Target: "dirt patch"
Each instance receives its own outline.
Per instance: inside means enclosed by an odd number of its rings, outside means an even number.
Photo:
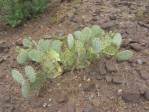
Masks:
[[[146,0],[137,1],[139,0],[82,0],[82,2],[76,4],[68,3],[63,3],[54,11],[49,10],[39,17],[31,20],[22,26],[15,29],[12,29],[4,25],[0,25],[0,112],[149,112],[149,73],[148,69],[149,65],[149,20],[149,12],[149,2]],[[45,35],[49,38],[53,35],[64,35],[70,33],[83,27],[92,25],[95,24],[99,25],[107,31],[111,31],[110,30],[122,33],[123,38],[124,42],[121,49],[131,49],[134,51],[134,55],[133,59],[127,62],[119,63],[112,59],[108,59],[98,60],[92,64],[84,70],[76,71],[72,73],[66,73],[62,76],[54,80],[52,80],[47,83],[47,87],[43,89],[39,96],[35,96],[30,99],[23,99],[20,94],[20,88],[12,79],[9,72],[13,67],[19,67],[16,63],[16,57],[15,50],[16,42],[19,42],[24,36],[29,35],[33,37],[33,39],[38,39]],[[58,18],[55,24],[50,20],[54,18]],[[61,12],[65,12],[62,15]],[[138,10],[140,11],[138,14]]]

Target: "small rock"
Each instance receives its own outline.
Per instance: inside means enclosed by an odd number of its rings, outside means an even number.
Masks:
[[[0,62],[1,64],[4,60],[5,59],[0,57]]]
[[[112,82],[115,84],[120,84],[124,83],[124,78],[121,76],[115,76],[112,78]]]
[[[23,46],[22,38],[19,39],[14,43],[18,46]]]
[[[119,96],[121,96],[123,92],[123,90],[122,89],[118,89],[117,94]]]
[[[57,35],[61,36],[64,36],[64,32],[61,32]]]
[[[105,62],[103,61],[101,61],[98,66],[99,72],[101,75],[105,75],[107,73],[106,68]]]
[[[48,101],[51,102],[52,100],[50,97]]]
[[[83,91],[90,91],[94,89],[95,88],[95,84],[93,83],[84,83],[82,86]]]
[[[143,82],[139,82],[138,80],[137,85],[137,87],[141,95],[144,95],[145,92],[148,88],[144,81]]]
[[[145,110],[149,110],[149,107],[147,106],[144,107]]]
[[[130,91],[122,93],[122,99],[126,102],[132,102],[137,103],[138,102],[140,98],[140,94],[137,92],[133,91]]]
[[[143,60],[139,59],[137,60],[137,64],[143,65],[142,64],[145,62]]]
[[[91,66],[91,69],[90,74],[95,75],[93,76],[98,76],[105,75],[107,73],[106,69],[105,60],[104,59]],[[94,71],[93,72],[93,70],[94,70]]]
[[[39,100],[31,103],[33,108],[45,107],[44,106],[46,105],[42,102],[44,101]]]
[[[60,103],[64,103],[68,101],[68,99],[67,94],[63,93],[62,93],[56,96],[56,102]]]
[[[128,44],[132,41],[129,39],[125,39],[122,44],[122,47],[126,48],[130,45]],[[124,37],[128,37],[127,36],[127,33],[122,34],[124,35]],[[125,36],[125,35],[126,35],[126,36]]]
[[[115,15],[111,15],[110,18],[112,20],[116,20],[117,16]]]
[[[86,108],[85,106],[81,112],[96,112],[96,111],[92,105],[87,105]]]
[[[71,22],[77,23],[77,21],[75,17],[76,16],[70,16],[69,19]]]
[[[0,56],[0,63],[2,63],[7,60],[8,56],[7,55],[5,56]]]
[[[149,80],[149,72],[145,71],[146,70],[141,70],[140,73],[141,78],[145,80]]]
[[[147,89],[144,94],[144,96],[148,101],[149,99],[149,89]]]
[[[109,21],[105,23],[102,25],[102,28],[106,29],[110,29],[111,27],[116,26],[116,22],[114,21]]]
[[[96,77],[97,80],[101,80],[104,79],[104,76],[98,75]]]
[[[117,66],[115,62],[111,60],[109,61],[107,61],[106,64],[106,68],[108,72],[116,72],[117,70]]]
[[[112,82],[112,77],[110,76],[106,76],[105,79],[108,83]]]
[[[141,51],[143,48],[140,44],[136,43],[132,43],[131,45],[130,43],[130,47],[134,50],[137,51]]]
[[[45,108],[49,105],[46,103],[44,103],[43,106]]]
[[[0,53],[5,52],[7,52],[9,48],[9,46],[8,46],[6,41],[1,41],[0,39]]]

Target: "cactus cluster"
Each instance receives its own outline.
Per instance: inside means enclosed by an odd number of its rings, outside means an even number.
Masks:
[[[129,59],[134,55],[131,51],[127,50],[119,52],[120,47],[122,43],[122,37],[120,33],[106,32],[98,26],[96,25],[95,25],[91,27],[86,27],[82,30],[80,31],[76,31],[72,34],[68,34],[65,39],[62,40],[56,39],[49,40],[45,39],[41,39],[37,42],[33,40],[30,38],[25,38],[23,41],[23,48],[17,47],[18,56],[17,57],[17,63],[25,65],[25,74],[28,79],[25,79],[22,74],[18,71],[16,70],[12,70],[12,76],[22,87],[22,95],[26,98],[33,89],[34,91],[36,87],[42,83],[47,79],[50,79],[55,78],[59,76],[66,70],[79,69],[87,67],[93,60],[100,59],[111,56],[116,58],[119,61],[125,61]],[[38,64],[39,65],[38,69],[33,69],[33,67],[29,66],[29,62],[33,62]]]

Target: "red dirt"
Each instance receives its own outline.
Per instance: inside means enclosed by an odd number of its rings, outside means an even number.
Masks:
[[[148,71],[149,63],[149,0],[83,0],[81,3],[63,3],[54,10],[49,9],[42,15],[29,21],[22,26],[17,28],[13,29],[5,25],[0,24],[0,112],[149,112],[149,69]],[[12,67],[19,67],[16,62],[16,55],[15,50],[16,44],[20,40],[26,35],[33,37],[33,39],[37,39],[41,38],[45,35],[50,38],[53,35],[64,35],[70,33],[83,27],[92,25],[94,24],[99,25],[107,31],[111,31],[110,30],[122,33],[124,44],[122,45],[122,49],[131,49],[134,51],[134,55],[133,59],[127,62],[119,63],[112,59],[107,59],[99,60],[95,62],[89,67],[84,70],[76,71],[72,73],[69,72],[58,78],[48,82],[47,87],[42,89],[40,96],[34,96],[30,99],[25,99],[21,97],[20,91],[20,87],[14,82],[9,73]]]

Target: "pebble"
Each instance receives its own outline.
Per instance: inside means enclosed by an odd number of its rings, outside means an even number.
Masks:
[[[122,95],[123,91],[122,89],[118,89],[117,94],[118,96]]]
[[[147,89],[144,94],[144,97],[147,99],[145,100],[149,100],[149,89]]]
[[[49,104],[45,103],[43,105],[44,108],[48,106],[47,105]]]
[[[104,76],[98,75],[96,77],[97,80],[101,80],[104,79]]]
[[[106,76],[105,79],[108,83],[112,82],[112,77],[110,76]]]
[[[139,64],[141,65],[145,62],[143,60],[139,59],[137,59],[137,64]]]
[[[85,106],[81,112],[96,112],[96,111],[92,105],[89,105]]]
[[[34,108],[44,107],[45,106],[45,102],[41,100],[37,100],[37,98],[35,101],[31,103],[31,106]],[[31,99],[31,101],[32,101],[32,100]]]
[[[64,103],[68,102],[68,98],[67,95],[68,94],[62,93],[56,96],[56,102],[59,103]]]
[[[125,102],[129,102],[136,103],[138,102],[140,98],[140,94],[137,92],[133,91],[129,91],[127,92],[123,92],[122,94],[122,98]]]
[[[141,70],[140,73],[141,78],[145,80],[149,80],[149,72],[148,72],[145,70]]]
[[[105,23],[102,25],[102,28],[107,29],[112,28],[110,27],[116,26],[116,22],[114,21],[109,21]]]
[[[4,52],[8,52],[9,46],[8,46],[6,41],[1,41],[0,39],[0,53]]]
[[[121,76],[115,76],[112,78],[112,82],[115,84],[120,84],[124,83],[124,78]]]
[[[49,102],[53,101],[51,100],[53,99],[49,98]]]
[[[18,46],[23,46],[22,39],[20,38],[14,43]]]
[[[105,75],[107,73],[106,68],[105,62],[103,61],[101,61],[98,66],[99,72],[101,75]]]
[[[131,45],[130,43],[130,47],[134,50],[137,51],[141,51],[143,48],[140,44],[136,43],[132,43]]]
[[[117,72],[117,66],[115,62],[111,60],[109,61],[107,61],[106,64],[106,68],[108,72]]]
[[[144,81],[140,81],[138,80],[136,84],[137,84],[137,88],[138,88],[140,94],[143,95],[144,95],[145,92],[148,88],[145,82]]]
[[[0,63],[2,63],[7,60],[8,56],[9,55],[4,55],[6,56],[0,56]]]
[[[94,89],[95,88],[95,84],[91,82],[89,83],[84,83],[82,86],[83,91],[90,91]]]

